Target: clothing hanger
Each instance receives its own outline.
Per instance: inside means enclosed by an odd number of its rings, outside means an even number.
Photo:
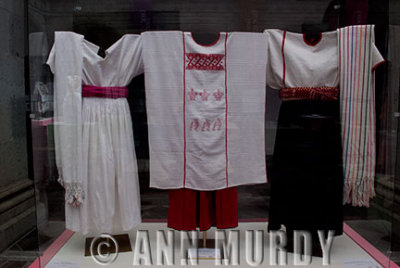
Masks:
[[[74,25],[74,32],[84,35],[86,40],[94,44],[99,47],[98,51],[98,55],[103,58],[106,56],[105,50],[115,43],[116,41],[120,39],[122,35],[113,28],[102,24],[92,23],[82,23],[84,24]]]
[[[303,37],[305,42],[310,45],[315,45],[321,40],[322,36],[322,31],[323,33],[327,25],[321,24],[309,24],[303,23],[302,26]]]
[[[219,33],[201,32],[191,32],[192,37],[195,42],[201,45],[205,46],[209,46],[217,42],[219,38]]]

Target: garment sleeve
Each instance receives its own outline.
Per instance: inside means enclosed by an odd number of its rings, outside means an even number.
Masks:
[[[54,77],[54,127],[55,145],[56,163],[59,175],[58,181],[64,186],[66,203],[76,207],[82,204],[85,197],[84,184],[84,179],[82,169],[82,145],[81,90],[82,56],[82,44],[83,37],[74,33],[62,32],[56,32],[54,44],[50,52],[47,63],[50,67]]]
[[[373,71],[378,67],[385,62],[385,60],[379,51],[375,44],[372,44],[372,67],[373,65],[372,69]]]
[[[55,69],[55,43],[54,43],[49,53],[49,55],[46,63],[50,68],[51,71],[54,75]]]
[[[133,78],[143,73],[144,71],[142,56],[142,46],[141,35],[132,34],[128,34],[123,36],[120,40],[112,45],[105,53],[113,53],[112,63],[114,66],[118,66],[118,72],[124,74],[124,77],[122,77],[122,84],[128,85]]]
[[[267,75],[267,86],[276,89],[280,89],[284,87],[284,74],[285,70],[284,65],[284,44],[285,32],[278,30],[267,30],[263,33],[267,35],[267,43],[268,57],[267,72],[266,77]]]

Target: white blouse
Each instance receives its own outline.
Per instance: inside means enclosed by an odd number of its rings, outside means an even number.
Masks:
[[[267,84],[272,88],[276,89],[306,87],[339,87],[338,39],[338,35],[337,31],[321,32],[321,38],[313,43],[308,42],[303,34],[274,29],[263,32],[268,36],[268,51],[269,63],[267,66]],[[383,59],[375,45],[372,46],[372,68],[381,62]]]

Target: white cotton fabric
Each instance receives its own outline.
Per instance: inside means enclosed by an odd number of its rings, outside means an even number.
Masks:
[[[81,92],[82,60],[83,50],[82,48],[83,36],[79,35],[62,32],[56,32],[54,44],[50,52],[47,63],[54,74],[54,132],[56,159],[59,177],[58,181],[65,187],[66,191],[65,196],[66,204],[73,206],[78,206],[83,203],[85,193],[83,188],[82,151],[82,99]]]
[[[140,36],[136,35],[125,35],[107,50],[105,59],[97,55],[98,47],[84,39],[81,35],[69,32],[55,32],[55,43],[49,57],[48,63],[54,73],[55,87],[55,108],[63,107],[63,115],[74,115],[75,121],[71,120],[66,123],[63,116],[55,117],[56,156],[61,178],[65,186],[70,182],[79,182],[82,186],[84,197],[81,203],[76,207],[66,202],[66,228],[85,234],[90,233],[113,233],[130,230],[141,222],[140,207],[140,196],[138,180],[136,158],[134,149],[132,123],[128,104],[125,98],[114,99],[100,98],[81,98],[81,84],[100,86],[113,86],[117,87],[126,86],[132,78],[142,72]],[[66,92],[73,92],[75,97],[74,106],[66,104]],[[60,126],[69,125],[75,130],[64,133]],[[74,168],[81,171],[73,176],[66,172],[66,167],[72,172]],[[68,79],[72,81],[72,88],[71,83],[67,83]]]
[[[286,32],[284,42],[283,39],[284,31],[280,30],[266,30],[265,32],[268,37],[268,51],[269,63],[267,67],[267,85],[275,89],[301,87],[335,87],[339,85],[338,64],[337,35],[336,31],[326,32],[322,33],[321,39],[316,45],[310,45],[305,42],[302,33]]]
[[[176,31],[166,32],[146,32],[142,34],[149,138],[150,162],[150,186],[163,189],[186,188],[198,190],[216,190],[240,185],[266,182],[265,141],[265,80],[267,56],[267,40],[265,35],[256,33],[221,33],[217,42],[209,46],[198,45],[193,39],[191,33]],[[212,55],[222,55],[217,70],[189,68],[190,57],[184,54],[193,53],[201,54],[198,64],[204,66],[216,63],[208,58]],[[224,94],[219,101],[213,94]]]

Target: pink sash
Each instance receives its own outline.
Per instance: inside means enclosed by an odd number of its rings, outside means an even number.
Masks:
[[[128,94],[128,88],[126,87],[104,87],[88,85],[83,85],[82,88],[82,97],[89,97],[106,98],[110,98],[114,99],[119,98],[127,98]]]

